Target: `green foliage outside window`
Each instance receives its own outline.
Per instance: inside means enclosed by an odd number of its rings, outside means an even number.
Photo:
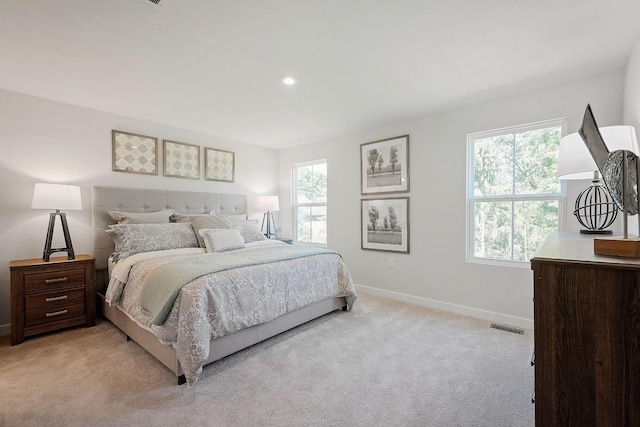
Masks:
[[[556,176],[561,126],[543,128],[472,139],[473,159],[473,189],[470,194],[473,219],[473,257],[528,262],[549,233],[558,229],[558,218],[560,183]]]
[[[308,243],[327,244],[327,211],[326,207],[327,197],[327,173],[326,162],[309,165],[296,167],[296,205],[295,209],[296,231],[296,241],[301,242]]]

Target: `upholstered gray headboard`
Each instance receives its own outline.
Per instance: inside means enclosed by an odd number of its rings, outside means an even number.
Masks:
[[[114,223],[107,211],[144,212],[151,212],[167,208],[173,209],[178,213],[186,214],[205,213],[213,210],[218,214],[247,214],[247,195],[182,191],[141,189],[95,186],[92,192],[92,218],[93,240],[93,252],[96,259],[96,269],[107,269],[107,259],[114,249],[114,245],[111,239],[105,232],[107,226]]]

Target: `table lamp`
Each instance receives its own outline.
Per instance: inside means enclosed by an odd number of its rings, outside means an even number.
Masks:
[[[277,238],[277,231],[274,218],[272,212],[276,212],[279,211],[279,200],[278,196],[259,196],[256,203],[256,208],[261,211],[266,211],[263,216],[263,219],[261,229],[265,235],[269,239],[273,237]]]
[[[58,184],[36,183],[35,185],[31,207],[34,209],[41,209],[56,210],[50,214],[48,229],[43,254],[43,261],[49,262],[52,253],[61,252],[67,252],[69,259],[75,259],[75,256],[69,232],[66,216],[66,214],[60,210],[82,210],[80,186]],[[56,216],[60,216],[65,240],[66,247],[62,248],[51,248]]]

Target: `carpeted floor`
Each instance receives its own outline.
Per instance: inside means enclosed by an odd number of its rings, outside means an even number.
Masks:
[[[0,426],[127,426],[131,425],[242,426],[533,426],[535,409],[531,402],[534,371],[529,362],[533,345],[532,331],[521,335],[489,328],[488,322],[373,296],[362,294],[351,312],[335,312],[208,366],[192,390],[177,385],[174,375],[103,318],[95,328],[76,328],[28,339],[20,345],[11,347],[6,337],[0,341]]]

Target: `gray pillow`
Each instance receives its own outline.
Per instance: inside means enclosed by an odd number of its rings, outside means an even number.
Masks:
[[[171,249],[183,248],[198,247],[198,241],[191,225],[187,223],[183,224],[168,223],[166,224],[117,224],[109,226],[106,232],[112,239],[115,244],[115,251],[113,255],[113,261],[116,262],[129,256],[137,253]]]
[[[197,216],[191,221],[191,225],[192,225],[200,247],[205,249],[206,245],[202,237],[199,233],[199,230],[204,229],[231,229],[232,225],[230,221],[222,216],[207,215],[205,216]]]
[[[262,233],[258,225],[257,220],[246,220],[242,221],[236,221],[232,222],[233,228],[238,229],[243,237],[245,243],[248,243],[257,241],[266,240],[266,237]]]
[[[222,216],[226,218],[232,222],[241,221],[247,220],[247,215],[245,214],[235,214],[231,215],[227,214],[224,214],[220,216]]]
[[[174,209],[164,209],[159,211],[142,213],[136,212],[130,212],[110,211],[108,212],[112,219],[116,221],[120,224],[147,224],[168,223],[170,222],[169,218],[174,213]]]
[[[179,214],[175,213],[172,215],[170,217],[171,222],[180,223],[186,223],[190,222],[197,217],[202,216],[208,216],[215,215],[215,211],[210,211],[210,213],[194,214]]]

